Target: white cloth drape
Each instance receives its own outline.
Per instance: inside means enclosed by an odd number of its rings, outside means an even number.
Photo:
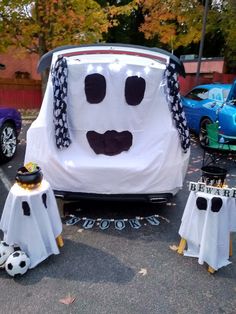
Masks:
[[[16,182],[11,189],[6,200],[0,223],[0,228],[4,233],[4,240],[10,245],[17,245],[29,256],[31,263],[30,268],[34,267],[42,261],[52,254],[59,254],[59,250],[55,239],[62,233],[62,225],[58,210],[57,204],[52,190],[49,184],[46,180],[43,180],[41,186],[33,190],[28,190],[21,188]],[[30,210],[29,215],[25,215],[22,206],[22,202],[27,202]],[[42,195],[46,193],[45,202],[43,202]]]
[[[205,262],[210,266],[216,270],[229,264],[229,246],[230,232],[236,231],[236,202],[234,198],[220,197],[222,200],[222,206],[218,212],[212,212],[212,199],[217,196],[201,192],[195,192],[191,191],[185,207],[179,232],[180,236],[186,240],[188,248],[184,253],[185,256],[197,257],[199,264],[203,264]],[[196,204],[196,200],[200,197],[204,198],[207,202],[207,206],[205,210],[199,210]]]
[[[72,142],[68,148],[58,149],[55,143],[55,131],[53,123],[53,87],[50,76],[39,117],[33,122],[27,134],[27,143],[25,159],[25,163],[32,161],[38,163],[42,170],[45,177],[54,190],[76,192],[105,194],[160,193],[175,193],[182,187],[189,159],[189,152],[183,153],[180,143],[178,132],[174,125],[165,94],[164,77],[165,65],[148,61],[142,57],[119,56],[119,67],[104,55],[96,55],[96,56],[68,58],[68,91],[67,118],[70,137]],[[114,156],[98,155],[91,149],[86,137],[87,132],[92,130],[102,134],[109,130],[114,130],[118,132],[129,131],[133,137],[133,143],[129,150]],[[106,95],[102,102],[98,104],[87,103],[84,84],[86,76],[95,73],[100,73],[106,78]],[[143,100],[138,106],[131,106],[126,103],[125,96],[125,82],[128,76],[136,76],[144,78],[147,83]]]

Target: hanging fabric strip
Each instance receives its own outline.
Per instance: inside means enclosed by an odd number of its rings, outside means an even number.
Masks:
[[[67,97],[68,81],[67,83],[68,75],[68,71],[67,62],[65,58],[61,56],[59,56],[52,71],[53,95],[54,96],[53,101],[54,106],[53,110],[55,133],[56,146],[60,149],[68,147],[70,145],[71,141],[68,128],[67,119]]]
[[[166,85],[166,90],[167,98],[170,109],[172,113],[172,117],[175,123],[175,125],[178,131],[181,143],[181,146],[184,152],[186,153],[190,145],[190,141],[189,130],[187,126],[187,123],[180,96],[179,89],[179,85],[177,77],[177,73],[175,67],[176,67],[174,63],[169,63],[169,64],[166,69],[165,73]]]

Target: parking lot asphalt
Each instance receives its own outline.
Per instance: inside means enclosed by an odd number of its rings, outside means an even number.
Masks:
[[[63,225],[63,233],[64,245],[59,254],[50,257],[35,268],[28,271],[24,276],[17,278],[10,277],[4,270],[0,270],[0,313],[103,313],[107,314],[130,313],[140,314],[173,313],[227,313],[231,314],[236,313],[236,252],[231,259],[232,263],[212,275],[207,272],[207,265],[199,265],[196,258],[183,257],[170,248],[174,245],[178,245],[180,238],[178,233],[184,208],[189,194],[188,189],[188,181],[197,181],[201,176],[202,151],[195,137],[192,136],[191,158],[183,189],[167,205],[125,204],[110,204],[105,208],[98,203],[90,204],[81,209],[85,217],[95,216],[99,218],[114,216],[114,211],[119,217],[128,218],[137,215],[144,217],[150,214],[160,215],[158,227],[149,224],[145,219],[141,220],[141,227],[136,230],[127,225],[123,230],[117,231],[112,224],[107,230],[101,230],[97,224],[91,229],[85,230],[80,223],[72,226]],[[25,134],[31,122],[25,120],[21,135],[17,155],[11,162],[1,166],[0,195],[0,209],[2,210],[8,193],[8,189],[14,182],[16,171],[23,164],[26,141]],[[233,160],[225,160],[222,165],[228,169],[227,182],[232,188],[236,183],[236,168]],[[236,248],[236,238],[234,234],[232,243]],[[66,300],[70,304],[62,304],[62,299]]]

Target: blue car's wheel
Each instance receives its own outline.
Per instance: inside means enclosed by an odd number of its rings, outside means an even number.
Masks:
[[[207,118],[203,118],[200,124],[199,138],[199,142],[202,147],[204,147],[208,145],[208,139],[206,130],[206,126],[207,124],[211,124],[212,122],[209,118],[205,117]]]
[[[17,137],[16,130],[13,124],[9,122],[5,122],[0,129],[0,162],[6,162],[12,159],[15,154],[17,146]]]

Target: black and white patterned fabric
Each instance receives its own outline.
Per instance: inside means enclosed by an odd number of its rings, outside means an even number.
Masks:
[[[68,75],[68,69],[67,62],[65,58],[61,56],[59,56],[52,71],[53,93],[54,98],[53,103],[54,106],[53,111],[54,120],[53,120],[55,128],[55,135],[56,145],[59,149],[66,148],[71,144],[70,134],[69,133],[67,121],[67,97],[68,81],[67,83]]]
[[[187,123],[180,96],[179,89],[179,85],[177,77],[176,67],[174,63],[169,63],[169,64],[166,69],[165,73],[166,85],[166,91],[167,99],[170,109],[172,113],[172,117],[175,123],[175,125],[178,131],[181,143],[181,146],[184,152],[186,153],[190,145],[190,141],[189,130],[187,126]]]

